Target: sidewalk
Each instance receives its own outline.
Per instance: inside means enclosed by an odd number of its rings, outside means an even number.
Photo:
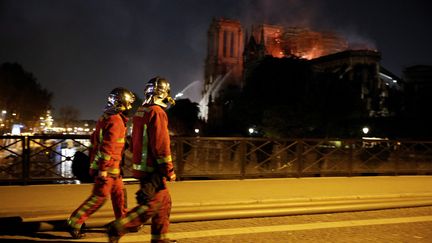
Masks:
[[[173,203],[172,222],[219,219],[303,214],[339,212],[432,205],[432,176],[381,176],[379,177],[333,177],[233,180],[185,181],[169,183]],[[74,185],[63,185],[5,186],[0,187],[0,218],[17,216],[24,222],[38,222],[37,230],[51,230],[54,226],[50,222],[65,220],[71,212],[89,196],[92,188],[92,184]],[[95,227],[100,227],[112,220],[113,216],[110,202],[107,202],[102,209],[92,216],[88,221],[88,225]],[[139,184],[130,184],[126,186],[128,191],[128,204],[131,209],[135,204],[135,193],[138,189]]]

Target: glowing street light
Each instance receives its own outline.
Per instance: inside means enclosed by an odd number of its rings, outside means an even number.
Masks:
[[[249,128],[248,130],[250,135],[251,135],[255,132],[254,128]]]
[[[369,133],[370,129],[368,127],[364,127],[363,126],[362,131],[365,135]]]

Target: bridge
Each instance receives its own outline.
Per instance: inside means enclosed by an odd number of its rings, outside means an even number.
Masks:
[[[178,176],[181,180],[200,179],[241,179],[264,178],[290,178],[344,176],[380,175],[432,175],[432,141],[416,141],[376,139],[281,139],[218,137],[173,137],[171,142],[173,159]],[[80,178],[72,173],[73,163],[77,151],[88,153],[89,135],[39,135],[37,136],[0,136],[0,183],[5,184],[79,183]],[[131,177],[131,163],[126,157],[124,169],[125,178]],[[88,166],[82,165],[75,164],[79,171],[87,171]]]
[[[322,214],[390,209],[429,208],[432,204],[432,190],[429,185],[432,181],[432,143],[425,141],[360,140],[300,139],[272,140],[253,138],[235,138],[173,137],[172,142],[173,157],[181,180],[169,184],[173,200],[172,223],[200,222],[204,221]],[[0,180],[4,186],[0,186],[0,211],[1,239],[16,240],[13,232],[51,232],[55,235],[64,231],[64,221],[69,215],[90,193],[92,184],[82,183],[71,171],[76,151],[88,152],[88,136],[84,135],[26,136],[0,137]],[[88,228],[102,228],[113,219],[111,204],[107,204],[87,221]],[[125,169],[129,208],[135,205],[135,193],[139,186],[130,176],[130,164],[126,163]],[[413,220],[429,222],[429,218],[403,219],[396,222],[402,222]],[[93,241],[98,242],[106,241],[103,237]],[[177,237],[189,237],[178,232]]]

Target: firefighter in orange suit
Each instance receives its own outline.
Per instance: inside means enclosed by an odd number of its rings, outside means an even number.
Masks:
[[[82,226],[87,218],[99,209],[106,201],[110,195],[114,212],[116,218],[121,218],[126,214],[126,210],[124,206],[124,195],[122,177],[120,173],[120,165],[125,143],[127,118],[126,114],[132,107],[135,97],[129,90],[122,88],[114,88],[108,96],[108,101],[103,114],[99,119],[96,125],[96,128],[91,137],[90,166],[90,174],[95,177],[92,193],[88,199],[87,199],[72,213],[67,221],[68,226],[68,230],[72,237],[77,239],[84,237]]]
[[[166,181],[175,181],[176,177],[173,166],[171,155],[167,116],[164,110],[168,105],[168,103],[175,104],[174,100],[170,96],[170,84],[166,79],[159,77],[155,77],[148,82],[145,88],[143,105],[138,109],[133,118],[133,122],[132,137],[130,147],[133,158],[133,171],[134,177],[140,180],[140,189],[136,194],[138,205],[126,214],[125,218],[117,219],[109,225],[108,234],[110,242],[118,242],[121,236],[130,231],[139,227],[151,218],[151,243],[170,242],[176,242],[175,240],[171,240],[167,237],[171,207],[171,197],[166,185]]]

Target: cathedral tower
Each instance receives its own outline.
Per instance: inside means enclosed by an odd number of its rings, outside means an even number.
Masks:
[[[208,31],[208,38],[207,57],[205,63],[204,92],[208,92],[212,87],[212,85],[220,79],[225,78],[223,86],[241,86],[243,67],[243,59],[244,39],[243,30],[239,21],[220,18],[221,19],[213,19]],[[225,77],[226,73],[229,75]]]

